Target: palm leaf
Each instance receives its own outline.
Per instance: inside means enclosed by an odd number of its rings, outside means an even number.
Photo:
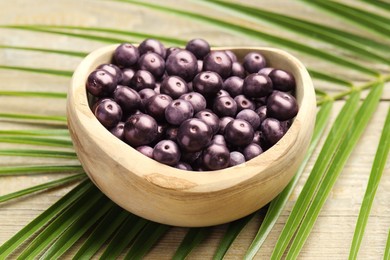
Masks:
[[[162,32],[159,25],[155,29],[145,22],[137,28],[128,23],[123,24],[117,29],[101,23],[97,26],[66,24],[2,24],[0,29],[15,35],[21,34],[38,37],[63,37],[69,44],[53,47],[43,41],[36,47],[29,46],[30,42],[26,41],[21,45],[5,40],[0,47],[7,53],[26,57],[30,54],[41,55],[43,62],[46,54],[55,54],[52,59],[60,63],[67,61],[67,57],[81,58],[86,55],[85,49],[79,50],[77,39],[86,43],[95,42],[108,44],[129,41],[137,43],[146,38],[156,38],[168,45],[184,46],[189,37],[200,37],[193,32],[199,25],[199,34],[210,38],[213,46],[225,46],[238,36],[250,42],[273,45],[292,50],[304,61],[309,61],[309,71],[317,86],[316,91],[319,109],[316,129],[311,148],[296,177],[284,191],[272,202],[256,236],[246,244],[239,234],[249,232],[245,228],[248,223],[262,219],[259,212],[228,224],[227,229],[216,248],[209,248],[208,256],[217,258],[244,255],[248,246],[247,258],[259,257],[256,253],[262,245],[273,248],[276,242],[274,257],[282,256],[290,244],[287,257],[296,258],[309,235],[327,198],[373,114],[380,97],[383,84],[390,82],[389,59],[389,20],[390,6],[387,2],[362,0],[356,3],[339,1],[315,1],[287,2],[295,7],[287,14],[280,9],[270,8],[262,3],[248,3],[217,0],[211,1],[187,1],[189,8],[172,6],[168,3],[155,4],[150,2],[126,0],[96,1],[95,5],[107,9],[112,6],[124,11],[142,13],[143,21],[151,20],[160,15],[173,22],[170,30]],[[124,253],[126,258],[143,258],[161,238],[170,227],[142,219],[115,206],[88,181],[84,181],[6,242],[0,248],[0,258],[57,258],[70,252],[76,252],[75,258],[90,258],[97,255],[103,259],[114,259]],[[11,162],[0,162],[0,176],[26,176],[48,179],[42,184],[0,196],[0,201],[6,201],[56,187],[61,187],[85,178],[81,165],[64,163],[64,159],[75,160],[75,156],[65,123],[65,115],[35,114],[20,114],[20,110],[7,107],[8,111],[0,113],[0,121],[11,127],[0,127],[0,155],[9,157]],[[361,239],[380,177],[380,167],[385,167],[387,145],[381,138],[366,193],[367,198],[363,201],[350,253],[352,259],[358,255]],[[35,64],[13,63],[6,54],[0,61],[0,74],[10,71],[27,79],[44,75],[51,75],[50,80],[61,82],[68,81],[76,64],[53,70],[50,63]],[[187,257],[198,245],[202,245],[207,234],[218,227],[189,229],[181,242],[169,249],[179,259]],[[51,92],[34,90],[14,89],[0,89],[0,97],[9,97],[20,100],[20,104],[29,98],[62,99],[67,95],[54,87],[49,88]],[[346,103],[340,112],[333,112],[337,118],[330,131],[325,137],[324,147],[315,147],[326,125],[332,104],[336,105]],[[291,194],[296,194],[295,184],[306,182],[291,212],[285,209]],[[324,20],[305,17],[293,11],[303,9],[312,11],[313,16],[321,16]],[[50,179],[53,173],[81,173],[60,179]],[[326,21],[335,17],[343,19],[343,23],[328,25]],[[315,162],[314,167],[304,167],[311,153]],[[385,250],[384,259],[388,259],[390,248],[390,232]],[[364,90],[372,90],[360,106],[360,99]],[[271,230],[281,237],[277,240],[267,236]],[[299,179],[303,171],[310,174],[307,181]],[[287,222],[277,217],[283,212],[289,215]],[[30,162],[30,156],[43,161],[37,164]],[[384,137],[389,126],[387,121],[381,132]],[[239,243],[240,252],[228,249]],[[11,163],[15,159],[23,159],[25,163]],[[13,205],[10,201],[0,206],[7,207]],[[306,9],[309,4],[317,9]],[[45,162],[50,157],[55,163]],[[177,34],[172,25],[179,28]],[[112,16],[113,21],[121,18]],[[375,8],[381,11],[374,13]]]

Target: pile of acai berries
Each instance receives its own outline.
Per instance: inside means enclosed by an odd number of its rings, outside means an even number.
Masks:
[[[122,140],[143,154],[161,163],[185,170],[203,171],[222,169],[243,163],[259,155],[279,141],[286,132],[298,111],[298,105],[293,95],[295,90],[295,80],[292,74],[281,69],[268,67],[264,56],[257,52],[249,52],[240,62],[232,51],[213,51],[204,39],[193,39],[183,48],[173,47],[167,48],[159,41],[152,39],[146,39],[137,47],[129,43],[120,44],[114,52],[111,63],[99,65],[89,76],[86,83],[86,88],[91,97],[91,108],[96,117],[113,135]]]

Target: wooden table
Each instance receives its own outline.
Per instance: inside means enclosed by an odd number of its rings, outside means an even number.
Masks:
[[[79,0],[37,1],[15,0],[13,1],[0,1],[0,24],[43,24],[105,27],[166,35],[186,39],[202,37],[213,43],[233,46],[244,45],[272,45],[246,37],[239,36],[209,25],[132,5],[108,1]],[[386,114],[389,106],[390,84],[386,85],[383,97],[373,118],[335,185],[300,255],[300,259],[347,259],[357,218]],[[382,259],[390,223],[390,164],[387,163],[372,209],[358,259]],[[11,201],[0,205],[0,245],[4,242],[72,188],[68,186],[32,196]],[[24,46],[75,50],[88,52],[105,44],[67,36],[2,28],[0,32],[0,45]],[[60,77],[10,70],[0,70],[0,90],[39,91],[49,91],[66,92],[70,79],[66,77]],[[0,49],[0,65],[48,67],[46,68],[73,70],[81,59],[52,54],[7,49]],[[65,115],[65,100],[7,97],[0,96],[0,111],[11,113],[32,113],[52,115]],[[258,259],[267,259],[270,255],[274,245],[314,162],[312,158],[290,200],[266,242],[257,255]],[[64,176],[60,174],[48,175],[4,177],[0,178],[0,195],[5,194]],[[169,259],[185,234],[186,228],[172,228],[147,257],[150,259]],[[238,259],[242,257],[257,231],[260,220],[251,221],[234,243],[228,253],[227,259]],[[227,225],[222,225],[213,229],[211,235],[191,254],[190,259],[210,259]],[[311,9],[305,7],[297,1],[259,1],[259,6],[265,3],[270,10],[289,12],[305,17],[310,15]],[[13,157],[1,156],[0,167],[24,164],[63,163],[63,160]],[[0,120],[0,129],[30,129],[38,126],[15,123],[15,121]],[[201,6],[193,1],[181,6],[192,10],[200,10]],[[336,101],[332,114],[332,121],[345,102]],[[221,12],[202,7],[202,12],[215,13],[215,17],[224,17]],[[338,26],[349,26],[339,19],[333,19],[328,22]],[[0,143],[0,148],[30,147]],[[316,66],[332,72],[332,67],[324,63]],[[310,58],[304,58],[305,63],[309,65],[318,62]],[[320,21],[325,18],[320,16],[311,17],[312,20]],[[272,31],[271,26],[264,26],[264,31]],[[324,87],[326,83],[318,82],[315,86]],[[174,6],[176,1],[170,1]],[[318,155],[318,148],[314,156]],[[69,159],[70,164],[75,162]],[[358,29],[348,28],[353,31]],[[285,31],[280,32],[288,35]]]

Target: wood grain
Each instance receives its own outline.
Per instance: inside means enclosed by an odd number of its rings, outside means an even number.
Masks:
[[[56,1],[38,0],[33,2],[26,0],[0,1],[0,24],[43,24],[89,26],[96,26],[147,32],[187,39],[195,37],[203,37],[213,43],[222,43],[226,46],[270,46],[270,44],[201,23],[135,6],[106,1],[84,0],[60,0]],[[300,259],[347,259],[350,244],[381,131],[389,105],[390,93],[390,84],[386,85],[382,100],[369,125],[335,185],[300,255]],[[390,226],[390,164],[387,163],[372,209],[359,255],[359,259],[382,259],[388,231]],[[67,192],[71,187],[66,187],[9,202],[0,205],[0,245]],[[9,45],[54,48],[84,51],[88,52],[105,44],[73,38],[63,35],[36,33],[6,29],[0,29],[0,45]],[[0,70],[0,90],[43,91],[59,91],[66,92],[70,83],[70,79],[15,71]],[[0,49],[0,65],[51,67],[57,69],[74,70],[81,59],[65,57],[60,55],[4,49]],[[313,15],[314,9],[303,5],[300,1],[277,1],[256,1],[252,3],[271,10],[294,15],[320,22],[326,21],[331,25],[343,28],[360,34],[362,28],[351,26],[341,19],[317,13]],[[57,115],[65,115],[65,100],[33,99],[22,99],[6,97],[0,97],[0,111]],[[257,256],[258,259],[268,259],[280,232],[314,162],[312,158],[299,183],[271,234]],[[170,259],[185,234],[186,228],[172,228],[146,258],[150,259]],[[0,177],[0,195],[58,178],[63,175]],[[249,224],[232,246],[226,259],[241,259],[256,232],[261,219],[256,219]],[[210,259],[227,226],[222,225],[214,228],[207,240],[194,250],[189,259]],[[350,76],[359,81],[365,77],[293,51],[306,65],[320,70],[325,70],[340,76]],[[56,159],[38,159],[7,157],[0,157],[0,167],[19,164],[60,163],[64,161]],[[227,19],[235,19],[231,13],[227,15],[192,1],[186,7],[192,10],[200,10]],[[0,120],[0,129],[38,128],[38,126],[21,124]],[[331,45],[319,43],[311,38],[304,41],[315,45],[319,48],[330,51],[335,50]],[[338,114],[344,102],[337,101],[333,110],[332,119]],[[315,81],[315,87],[329,89],[329,85],[321,81]],[[275,32],[278,28],[265,24],[259,29]],[[279,30],[280,35],[292,36],[299,42],[300,38],[284,30]],[[0,148],[19,147],[1,143]],[[369,37],[378,38],[374,33],[366,33]],[[165,1],[173,7],[177,1]],[[389,72],[388,65],[380,68]],[[70,252],[67,258],[76,252]],[[319,154],[318,148],[314,157]]]

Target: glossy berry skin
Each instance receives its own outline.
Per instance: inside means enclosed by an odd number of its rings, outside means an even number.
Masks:
[[[243,149],[243,154],[245,158],[246,161],[248,161],[263,153],[263,149],[259,145],[255,143],[252,143],[248,145]]]
[[[120,68],[113,64],[102,64],[98,66],[97,69],[101,69],[106,71],[112,75],[113,75],[117,82],[120,82],[122,79],[122,70],[121,72]]]
[[[165,59],[167,59],[171,54],[183,49],[179,48],[180,47],[170,47],[166,49],[166,55]]]
[[[223,135],[227,124],[234,120],[234,118],[233,117],[225,116],[220,118],[219,131],[218,133],[222,135]]]
[[[94,113],[99,122],[108,129],[115,127],[118,124],[122,117],[122,110],[120,106],[114,101],[110,99],[107,99],[95,107]]]
[[[261,122],[264,121],[264,120],[267,116],[267,106],[263,105],[265,106],[261,106],[254,111],[259,115],[259,117]]]
[[[273,93],[268,97],[267,102],[267,115],[270,117],[275,118],[281,121],[285,121],[286,120],[291,119],[297,115],[298,111],[298,106],[295,98],[291,95],[287,93],[279,91],[273,91]]]
[[[135,73],[134,69],[129,68],[125,68],[121,70],[122,75],[121,79],[118,83],[118,84],[128,86],[130,86],[131,79],[132,79]]]
[[[202,152],[201,151],[195,152],[184,152],[186,151],[182,152],[181,156],[181,160],[184,162],[191,164],[195,162],[200,156]]]
[[[221,77],[217,73],[210,71],[204,71],[198,74],[197,74],[193,80],[193,85],[194,91],[198,92],[206,97],[213,96],[221,90],[223,85],[223,81]]]
[[[198,69],[197,73],[199,73],[203,71],[203,60],[197,60]]]
[[[243,92],[247,97],[256,98],[260,98],[266,96],[271,93],[273,89],[272,87],[272,83],[271,79],[267,76],[260,74],[254,73],[249,75],[244,79]]]
[[[117,125],[110,129],[109,130],[115,137],[121,140],[124,140],[124,124],[126,123],[122,122],[119,122]]]
[[[245,158],[243,154],[237,151],[234,151],[230,153],[230,159],[229,166],[233,166],[241,164],[245,162]]]
[[[224,136],[220,134],[215,134],[217,135],[214,135],[211,141],[211,143],[217,144],[225,146],[227,146],[227,144]]]
[[[178,126],[179,125],[186,120],[192,117],[194,113],[194,111],[192,105],[187,101],[180,99],[176,99],[178,100],[174,100],[166,107],[165,112],[165,118],[168,123]]]
[[[233,98],[239,95],[243,94],[243,82],[244,82],[242,78],[236,76],[232,76],[228,78],[223,82],[223,90],[227,91],[230,95]]]
[[[250,109],[254,110],[255,109],[255,105],[253,101],[249,99],[244,95],[239,95],[234,98],[234,99],[237,105],[237,112],[238,112],[244,109]]]
[[[238,58],[237,60],[237,57],[235,53],[229,50],[225,50],[225,53],[228,55],[232,62],[237,62]]]
[[[237,110],[237,105],[235,101],[232,97],[228,96],[221,96],[223,97],[216,98],[213,105],[213,109],[214,113],[221,117],[228,116],[235,117]]]
[[[215,135],[219,130],[219,117],[214,113],[208,110],[205,110],[197,112],[194,117],[202,120],[207,124],[209,125],[212,130],[212,134]]]
[[[190,52],[186,50],[180,50],[178,51],[173,53],[167,58],[166,63],[166,70],[168,74],[169,75],[173,75],[178,76],[185,80],[187,82],[191,81],[194,78],[198,71],[198,65],[196,57]]]
[[[134,147],[142,146],[143,145],[147,145],[153,142],[158,134],[158,125],[155,119],[149,115],[140,113],[141,114],[136,114],[131,116],[125,123],[124,136],[127,143]]]
[[[190,164],[187,164],[189,163],[179,161],[174,167],[178,169],[184,170],[191,171],[193,170]]]
[[[139,146],[135,149],[144,155],[148,157],[153,159],[153,148],[151,146],[145,145],[141,145],[143,146]]]
[[[259,53],[255,52],[250,52],[245,56],[243,61],[243,65],[245,69],[248,73],[256,73],[261,69],[265,67],[266,67],[266,61],[264,56]]]
[[[190,102],[194,110],[194,114],[205,109],[206,109],[207,103],[205,98],[200,93],[196,92],[191,92],[184,94],[181,97],[180,95],[180,99],[186,100],[186,101]]]
[[[238,62],[233,62],[232,67],[232,71],[231,76],[236,76],[240,78],[244,79],[246,75],[246,72],[243,66]]]
[[[154,77],[156,79],[160,79],[163,75],[165,71],[165,60],[158,54],[153,52],[149,52],[142,55],[139,59],[138,64],[138,68],[142,70],[146,70],[150,72]]]
[[[144,109],[146,112],[148,114],[157,120],[161,122],[165,120],[165,110],[168,105],[172,102],[172,98],[170,96],[163,94],[157,94],[148,99],[145,103]]]
[[[141,108],[142,104],[141,99],[137,91],[126,86],[118,85],[116,89],[113,94],[113,97],[116,102],[120,105],[124,113],[131,113]]]
[[[161,94],[165,94],[170,96],[174,99],[178,99],[181,96],[185,94],[189,91],[187,83],[181,78],[177,76],[167,76],[161,83],[160,88],[160,92]]]
[[[161,163],[172,166],[176,165],[179,162],[181,155],[180,149],[176,143],[170,140],[162,140],[156,144],[153,150],[153,159]]]
[[[286,91],[284,92],[296,90],[295,89],[295,80],[294,76],[290,73],[283,70],[277,69],[275,69],[269,73],[269,76],[273,83],[273,87],[275,90]]]
[[[269,76],[269,74],[275,69],[271,67],[265,67],[261,69],[258,71],[258,74],[262,74],[268,76]]]
[[[210,143],[212,136],[212,131],[211,127],[204,122],[204,121],[197,118],[192,118],[183,122],[180,126],[178,131],[177,140],[178,143],[183,150],[187,152],[196,152],[200,151],[204,148]]]
[[[202,157],[203,165],[209,170],[218,170],[223,169],[228,167],[230,162],[230,154],[229,150],[226,146],[215,143],[213,143],[207,147],[203,152]]]
[[[210,51],[210,46],[207,41],[206,41],[202,39],[193,39],[188,42],[185,48],[189,51],[193,53],[196,57],[197,59],[202,60]]]
[[[270,145],[274,145],[275,144],[282,138],[284,134],[284,130],[282,125],[281,125],[280,121],[274,118],[266,118],[261,124],[261,132],[262,132],[265,139]]]
[[[159,94],[152,89],[147,88],[140,90],[138,93],[141,99],[141,109],[144,110],[146,102],[149,98],[153,96]]]
[[[117,84],[117,82],[114,76],[106,71],[101,69],[100,69],[93,71],[88,77],[86,87],[87,91],[94,96],[99,97],[107,97],[111,95],[115,89]]]
[[[166,55],[166,49],[163,44],[159,41],[155,39],[145,39],[138,47],[140,55],[150,52],[156,53],[165,59]]]
[[[119,45],[114,52],[113,56],[113,60],[115,64],[121,68],[129,68],[137,64],[140,54],[138,48],[133,45],[129,43],[124,43],[120,45]]]
[[[226,126],[224,134],[226,141],[231,144],[238,147],[243,146],[245,146],[251,143],[253,139],[254,135],[254,131],[252,127],[247,121],[240,119],[235,119],[232,121]]]
[[[258,114],[254,111],[250,109],[243,109],[245,110],[241,110],[236,116],[236,119],[242,119],[246,121],[251,124],[254,130],[255,130],[260,126],[261,120]]]
[[[134,75],[130,81],[130,85],[134,90],[139,91],[146,88],[154,89],[156,85],[156,82],[154,77],[149,71],[143,70],[138,70]]]
[[[217,73],[223,78],[221,79],[225,79],[231,75],[232,69],[232,62],[231,58],[227,55],[225,51],[212,51],[204,58],[203,63],[203,70],[206,71],[212,71]]]

